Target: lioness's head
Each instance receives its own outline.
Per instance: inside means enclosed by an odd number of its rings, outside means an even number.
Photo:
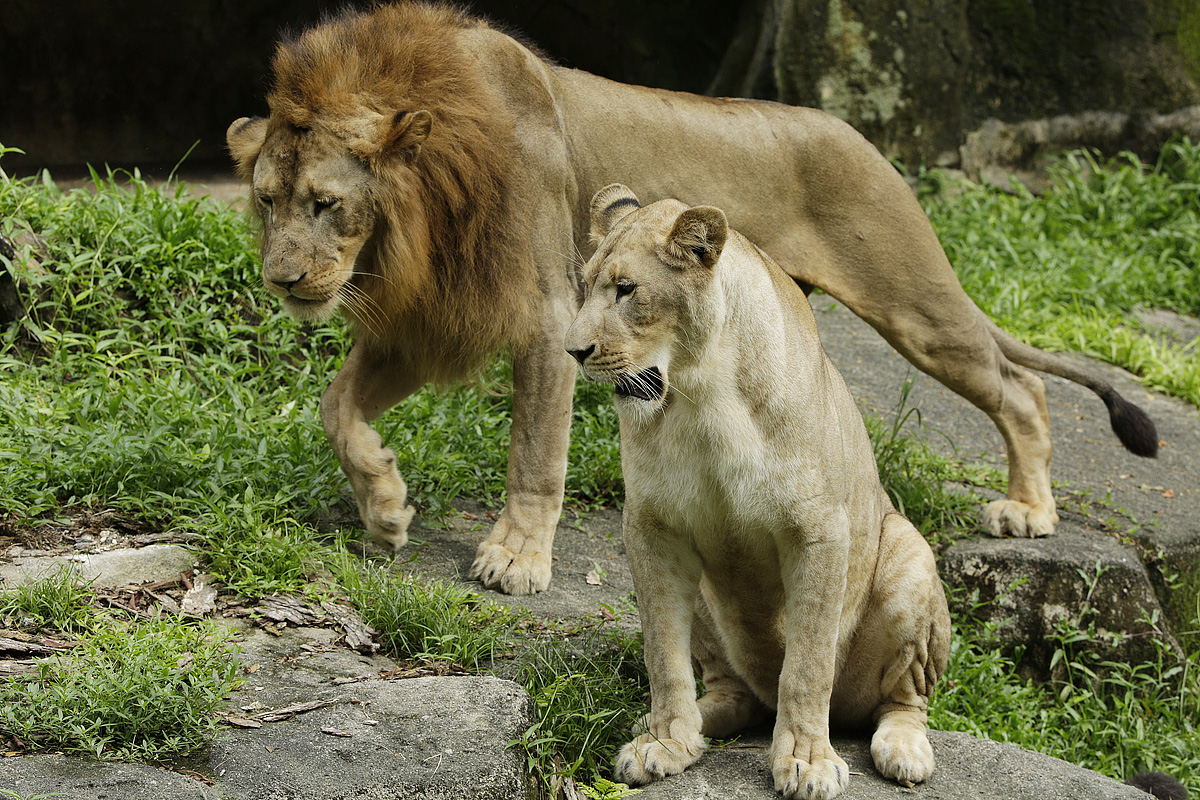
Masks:
[[[273,116],[269,119],[238,119],[227,130],[227,143],[242,175],[252,181],[251,199],[263,226],[263,279],[266,289],[281,298],[288,311],[302,320],[323,319],[345,302],[348,309],[364,310],[362,282],[370,278],[368,259],[361,258],[376,227],[378,211],[377,173],[382,159],[395,164],[412,164],[431,128],[431,115],[425,110],[385,118],[379,115],[360,115],[339,125],[323,118],[299,124]]]
[[[679,367],[694,362],[701,354],[696,350],[722,312],[719,296],[712,291],[714,270],[729,234],[725,213],[714,207],[689,207],[676,200],[664,200],[642,208],[631,190],[617,183],[599,191],[592,200],[592,238],[599,241],[598,250],[584,267],[586,299],[567,335],[566,348],[579,362],[586,378],[613,384],[620,404],[636,413],[657,411],[667,401],[672,366]]]

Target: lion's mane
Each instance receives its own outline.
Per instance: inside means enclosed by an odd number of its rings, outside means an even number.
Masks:
[[[451,7],[402,4],[378,8],[370,14],[347,12],[280,44],[271,62],[275,82],[268,96],[272,124],[339,137],[369,168],[377,181],[373,191],[377,217],[370,274],[355,280],[371,302],[345,308],[359,341],[398,356],[434,381],[450,381],[477,367],[484,357],[506,345],[519,344],[536,326],[534,299],[537,295],[535,266],[518,220],[528,206],[517,196],[514,178],[516,145],[511,111],[485,87],[455,35],[463,29],[484,24]],[[415,161],[409,164],[389,151],[387,133],[399,115],[425,109],[433,115],[433,126]]]

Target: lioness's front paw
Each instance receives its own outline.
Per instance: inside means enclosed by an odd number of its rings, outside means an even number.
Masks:
[[[530,595],[548,589],[551,577],[551,568],[549,554],[539,552],[531,553],[513,553],[504,546],[485,541],[479,547],[468,577],[479,580],[487,587],[510,595]]]
[[[829,742],[814,742],[808,747],[797,746],[792,752],[776,752],[773,745],[770,757],[772,773],[776,790],[781,792],[786,800],[829,800],[844,791],[849,786],[849,769],[847,764],[833,749]]]
[[[987,534],[998,537],[1008,533],[1015,537],[1036,538],[1052,534],[1059,518],[1052,504],[1028,504],[1018,501],[1005,499],[993,501],[985,506],[982,513],[982,527]]]
[[[926,781],[934,773],[935,763],[933,752],[924,728],[900,724],[890,725],[885,721],[876,731],[872,738],[871,752],[874,763],[881,774],[907,787]]]
[[[621,749],[614,763],[614,779],[632,785],[641,785],[681,772],[698,760],[706,747],[703,737],[698,734],[691,740],[687,742],[669,738],[657,738],[647,733],[639,736]]]

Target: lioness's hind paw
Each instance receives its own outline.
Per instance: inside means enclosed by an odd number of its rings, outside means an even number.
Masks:
[[[985,506],[982,513],[982,527],[987,534],[998,537],[1009,534],[1015,537],[1028,538],[1036,538],[1051,535],[1058,520],[1058,516],[1052,503],[1031,505],[1018,501],[1005,499],[993,501]]]
[[[933,752],[925,731],[911,728],[894,728],[887,730],[881,727],[872,738],[871,749],[872,759],[881,774],[907,787],[926,781],[934,772],[935,764]]]
[[[503,546],[485,542],[480,545],[468,576],[471,580],[480,580],[485,587],[511,595],[530,595],[548,589],[551,576],[551,568],[549,556],[543,553],[513,553]]]
[[[619,753],[614,764],[614,779],[632,785],[642,785],[683,771],[698,760],[706,747],[703,737],[698,735],[689,743],[669,738],[656,738],[649,734],[643,734],[624,746]]]

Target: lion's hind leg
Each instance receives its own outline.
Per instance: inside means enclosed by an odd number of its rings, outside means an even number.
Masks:
[[[926,732],[928,700],[934,685],[945,669],[949,651],[950,623],[944,592],[938,578],[932,552],[917,530],[903,516],[892,512],[884,520],[872,606],[873,612],[861,632],[865,636],[857,645],[858,652],[873,651],[878,667],[862,674],[882,675],[875,696],[870,687],[859,687],[865,696],[873,695],[879,699],[873,713],[876,726],[871,745],[872,759],[881,774],[908,787],[926,780],[932,775],[936,763]]]

